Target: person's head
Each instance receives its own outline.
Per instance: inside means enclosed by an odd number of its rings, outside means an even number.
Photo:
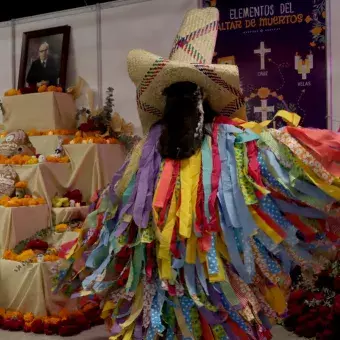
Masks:
[[[49,48],[49,44],[45,42],[44,43],[40,45],[39,50],[39,54],[40,60],[46,60],[48,56]]]

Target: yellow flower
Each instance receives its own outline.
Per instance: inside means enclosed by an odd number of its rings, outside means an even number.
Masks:
[[[322,31],[322,27],[318,26],[314,27],[311,31],[313,35],[319,35]]]
[[[261,87],[258,91],[258,95],[260,99],[264,99],[268,98],[269,94],[270,94],[270,90],[267,88],[262,87],[262,89]]]
[[[34,258],[35,258],[35,254],[33,250],[31,249],[29,249],[24,251],[19,255],[17,256],[17,260],[18,262],[22,262],[30,260]]]
[[[55,231],[59,233],[65,232],[67,230],[68,226],[67,224],[59,224],[55,227]]]
[[[18,94],[18,91],[15,89],[11,89],[5,92],[5,96],[14,96]]]
[[[312,20],[310,16],[307,16],[305,20],[307,24],[311,22],[311,20]]]

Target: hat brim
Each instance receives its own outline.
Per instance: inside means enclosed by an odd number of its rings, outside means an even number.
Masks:
[[[175,83],[180,82],[189,81],[194,83],[201,87],[204,91],[207,99],[213,110],[220,114],[240,118],[245,120],[246,114],[243,97],[240,90],[239,73],[237,66],[232,65],[212,64],[207,65],[199,64],[191,64],[184,62],[164,59],[158,56],[143,50],[132,50],[128,56],[128,71],[131,79],[137,87],[137,104],[141,122],[144,132],[148,131],[152,124],[161,118],[165,105],[165,98],[163,94],[164,89]]]

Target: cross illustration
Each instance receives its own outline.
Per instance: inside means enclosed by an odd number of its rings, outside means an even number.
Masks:
[[[261,113],[261,120],[262,122],[268,120],[268,113],[274,113],[275,111],[275,106],[268,106],[268,101],[267,99],[263,99],[262,101],[261,99],[261,106],[259,107],[254,107],[254,113]]]
[[[254,49],[254,54],[256,54],[260,55],[261,61],[261,70],[265,70],[265,58],[266,54],[271,53],[271,48],[265,48],[265,42],[261,42],[260,44],[260,48],[255,50]]]

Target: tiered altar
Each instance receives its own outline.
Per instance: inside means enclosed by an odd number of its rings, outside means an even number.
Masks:
[[[2,163],[0,167],[0,177],[8,184],[9,179],[1,172],[10,170],[16,174],[15,182],[25,183],[25,198],[12,197],[18,193],[1,197],[0,216],[0,327],[11,330],[15,329],[53,334],[68,335],[69,329],[59,332],[61,321],[74,313],[79,313],[79,301],[67,299],[64,295],[52,293],[52,282],[59,259],[66,255],[67,251],[77,239],[88,212],[92,194],[109,183],[112,176],[122,164],[126,154],[124,146],[120,142],[101,144],[90,143],[60,145],[61,138],[71,140],[74,136],[70,135],[72,130],[76,130],[76,108],[71,95],[62,93],[40,93],[3,98],[4,122],[6,130],[1,139],[1,144],[6,150],[16,137],[16,132],[8,133],[20,129],[27,131],[34,129],[39,130],[51,129],[49,133],[29,137],[36,155],[25,156],[19,152],[26,147],[18,147],[19,155],[2,155]],[[63,198],[67,192],[81,194],[81,202],[75,203],[71,199]],[[59,325],[51,332],[49,326],[51,322]],[[79,328],[70,331],[75,334]],[[19,320],[19,324],[12,321]],[[63,134],[59,136],[58,131]]]

